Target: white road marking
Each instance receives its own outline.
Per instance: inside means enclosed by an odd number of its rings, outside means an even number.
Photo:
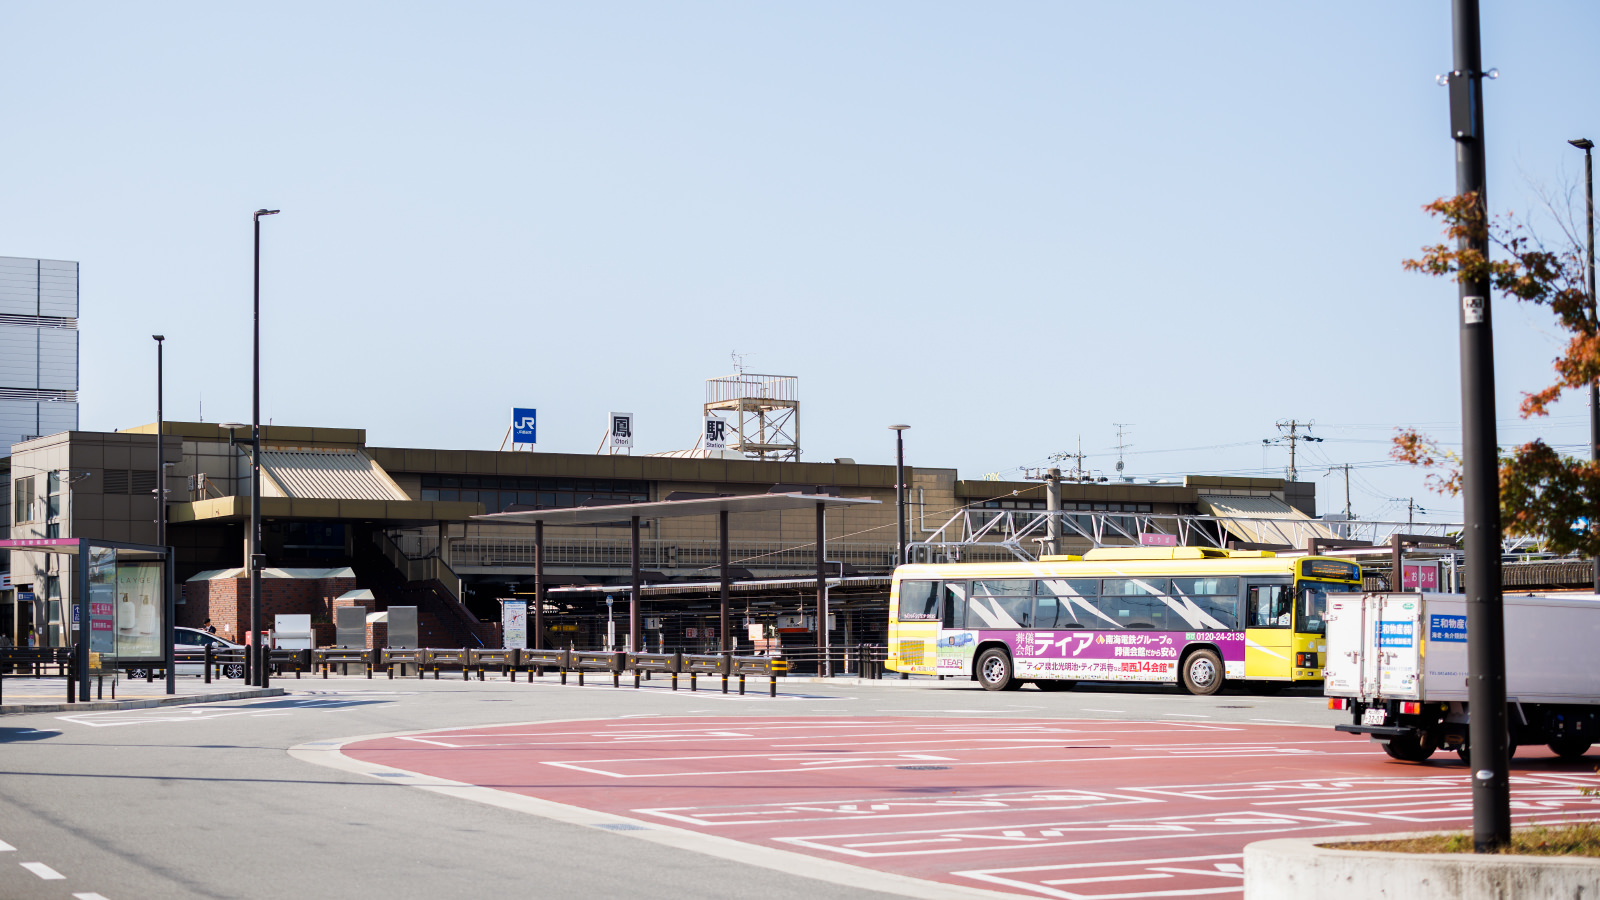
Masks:
[[[24,868],[31,872],[43,880],[60,880],[66,877],[42,862],[25,862],[20,864]]]
[[[0,841],[0,852],[15,851],[15,847],[4,842],[5,841]]]
[[[84,892],[82,893],[74,893],[72,896],[77,900],[109,900],[101,894],[94,892]]]

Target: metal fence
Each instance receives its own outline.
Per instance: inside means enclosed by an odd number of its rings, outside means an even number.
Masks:
[[[484,536],[451,541],[450,564],[456,568],[510,566],[531,567],[534,563],[535,546],[532,537]],[[581,539],[544,542],[545,566],[627,568],[630,564],[632,550],[628,541]],[[718,570],[720,549],[716,541],[682,541],[647,539],[640,543],[640,566],[651,569],[691,569],[713,574]],[[810,569],[815,567],[815,544],[768,541],[734,541],[730,543],[730,564],[747,569]],[[895,551],[893,543],[859,542],[827,542],[825,557],[831,561],[842,561],[856,568],[887,571],[894,567]],[[395,544],[409,552],[430,552],[438,548],[435,539],[403,534]]]

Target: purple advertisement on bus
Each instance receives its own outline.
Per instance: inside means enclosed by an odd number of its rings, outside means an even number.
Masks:
[[[1185,646],[1197,642],[1217,645],[1229,670],[1242,669],[1245,651],[1245,634],[1241,631],[1199,632],[1175,632],[1146,630],[1094,631],[1076,629],[1056,631],[944,631],[938,637],[936,672],[949,675],[970,675],[975,648],[986,641],[999,641],[1009,646],[1017,679],[1043,678],[1097,681],[1177,681],[1177,664]]]

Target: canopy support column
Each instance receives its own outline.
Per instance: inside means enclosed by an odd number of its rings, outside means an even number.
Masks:
[[[641,651],[640,594],[641,590],[640,551],[640,515],[632,515],[631,520],[631,591],[629,615],[629,626],[628,651],[637,653]]]
[[[729,632],[730,578],[730,547],[729,514],[728,510],[721,510],[719,514],[720,606],[719,630],[721,653],[728,654],[731,649],[731,637]]]
[[[545,590],[544,577],[544,523],[542,519],[535,522],[534,550],[534,614],[533,619],[534,649],[543,649],[544,624],[543,619],[544,594]]]

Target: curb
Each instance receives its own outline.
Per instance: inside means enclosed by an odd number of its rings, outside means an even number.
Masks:
[[[181,695],[166,697],[108,701],[104,700],[79,702],[71,704],[20,704],[0,705],[0,716],[17,714],[128,710],[218,702],[245,699],[281,696],[285,694],[284,688],[263,688],[198,695]]]
[[[1301,900],[1348,900],[1353,897],[1404,900],[1498,900],[1509,897],[1586,897],[1600,892],[1600,858],[1520,855],[1482,855],[1467,853],[1412,853],[1345,850],[1318,844],[1402,839],[1440,832],[1413,832],[1395,834],[1276,839],[1251,843],[1244,850],[1245,900],[1275,900],[1289,896]]]

